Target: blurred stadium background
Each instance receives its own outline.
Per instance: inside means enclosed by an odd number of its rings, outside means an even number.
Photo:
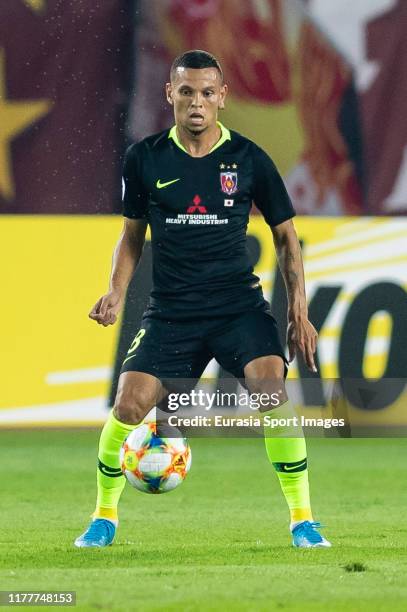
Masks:
[[[16,0],[0,3],[0,211],[2,275],[2,326],[0,427],[59,425],[96,425],[102,423],[114,394],[117,367],[137,327],[149,290],[149,245],[131,288],[123,317],[113,328],[100,328],[87,318],[90,308],[106,290],[112,251],[121,228],[120,176],[123,154],[128,143],[172,125],[172,116],[163,94],[172,58],[188,48],[204,48],[221,60],[231,92],[222,119],[227,126],[255,140],[270,153],[283,175],[297,211],[296,225],[303,247],[311,316],[321,332],[318,353],[321,377],[406,378],[407,249],[407,121],[404,107],[407,93],[407,2],[401,0],[72,0]],[[270,232],[254,209],[248,233],[256,269],[283,328],[284,294],[276,267]],[[403,387],[386,411],[385,422],[397,423]],[[294,363],[289,377],[306,376],[301,364]],[[207,373],[218,376],[216,364],[211,363]]]

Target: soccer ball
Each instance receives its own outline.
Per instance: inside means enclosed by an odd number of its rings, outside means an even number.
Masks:
[[[142,492],[154,494],[163,493],[173,490],[183,482],[190,468],[192,459],[190,446],[179,430],[166,424],[158,424],[154,421],[145,422],[130,433],[123,444],[120,453],[120,463],[123,474],[131,485]]]

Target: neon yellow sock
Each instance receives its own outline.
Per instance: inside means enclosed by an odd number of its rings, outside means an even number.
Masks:
[[[99,443],[97,478],[97,498],[96,507],[93,518],[106,518],[114,521],[118,520],[117,508],[121,494],[125,486],[126,480],[121,471],[119,455],[121,446],[127,435],[138,425],[129,425],[121,422],[114,417],[112,409],[102,430]]]
[[[279,419],[282,424],[277,427],[264,426],[266,451],[269,459],[275,469],[284,495],[290,511],[291,523],[307,520],[313,521],[311,509],[308,476],[306,444],[302,428],[299,423],[297,415],[291,403],[288,401],[276,408],[262,415],[267,415],[272,419]]]

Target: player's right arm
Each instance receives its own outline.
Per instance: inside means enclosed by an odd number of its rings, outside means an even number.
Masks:
[[[105,326],[114,324],[123,305],[128,285],[132,277],[141,256],[146,234],[147,222],[145,219],[134,219],[124,218],[124,226],[113,253],[112,264],[109,286],[109,291],[98,300],[89,314],[90,318]]]
[[[147,210],[148,198],[143,185],[143,172],[141,167],[142,155],[139,144],[133,144],[127,149],[124,160],[122,181],[123,187],[122,199],[124,220],[124,226],[114,251],[108,292],[99,299],[89,314],[90,318],[105,326],[114,324],[123,305],[128,285],[132,277],[141,256],[144,243],[147,225]]]

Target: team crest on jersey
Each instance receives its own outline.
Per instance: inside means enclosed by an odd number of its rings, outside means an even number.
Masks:
[[[237,187],[238,181],[237,172],[221,172],[220,175],[221,188],[223,192],[229,195],[233,194],[237,191]]]

